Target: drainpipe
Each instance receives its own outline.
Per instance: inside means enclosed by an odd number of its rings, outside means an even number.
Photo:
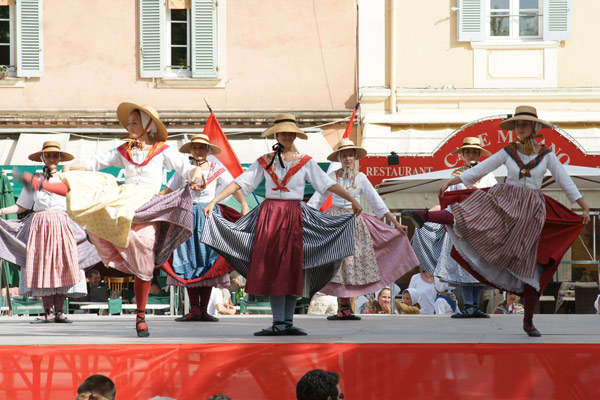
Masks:
[[[397,0],[390,0],[390,38],[389,36],[390,55],[389,65],[390,71],[390,100],[389,109],[390,113],[395,114],[397,110],[396,90],[397,82],[397,13],[396,8]]]

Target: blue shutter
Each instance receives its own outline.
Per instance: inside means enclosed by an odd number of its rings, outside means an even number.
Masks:
[[[457,0],[458,9],[457,18],[457,41],[483,41],[485,36],[483,31],[484,27],[482,15],[482,0]]]
[[[41,77],[43,73],[43,0],[20,0],[16,2],[16,47],[17,51],[16,64],[16,74],[20,77]]]
[[[193,78],[213,78],[217,77],[217,63],[216,20],[216,0],[192,0],[191,5],[191,58],[192,64],[191,66]]]
[[[572,36],[572,0],[544,0],[543,19],[544,31],[543,36],[544,40],[570,40]]]
[[[163,22],[165,18],[165,7],[162,0],[139,0],[139,31],[140,29],[139,43],[140,77],[145,78],[149,78],[162,77],[164,69],[163,44],[162,38],[163,32]]]

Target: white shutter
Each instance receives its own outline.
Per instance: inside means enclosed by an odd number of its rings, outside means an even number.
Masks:
[[[484,32],[483,15],[482,11],[483,9],[482,4],[483,0],[457,0],[458,9],[457,14],[457,41],[483,41],[485,36]]]
[[[162,0],[139,0],[139,31],[140,29],[139,43],[140,77],[145,78],[149,78],[162,77],[164,69],[163,44],[162,36],[163,34],[163,25],[165,18],[165,7]]]
[[[43,0],[20,0],[16,2],[16,47],[17,51],[16,66],[16,73],[18,77],[42,77],[43,71]]]
[[[572,34],[572,0],[544,0],[543,19],[544,31],[543,35],[544,40],[571,40]]]
[[[217,77],[217,49],[216,34],[217,30],[216,21],[216,0],[192,0],[191,14],[191,36],[192,34],[191,46],[192,78],[212,78]]]

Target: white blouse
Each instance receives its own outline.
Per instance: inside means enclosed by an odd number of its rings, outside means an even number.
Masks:
[[[355,177],[353,186],[352,180],[339,178],[337,182],[354,198],[360,202],[360,195],[363,194],[367,202],[373,211],[377,218],[382,218],[389,210],[364,173],[360,172]],[[321,194],[316,191],[307,204],[314,208],[319,209],[328,197],[329,193]],[[352,203],[335,194],[332,194],[332,206],[348,209],[352,209]],[[335,180],[336,178],[336,171],[332,171],[327,175]]]
[[[195,167],[190,164],[188,157],[169,147],[157,155],[145,166],[137,166],[128,161],[116,148],[104,153],[92,157],[86,161],[87,170],[97,171],[110,166],[121,168],[125,169],[125,184],[144,185],[153,187],[157,194],[160,190],[162,185],[164,171],[175,170],[183,176],[185,180],[190,180],[190,173]],[[135,148],[132,151],[132,157],[135,162],[142,163],[148,155],[148,151],[141,151]]]
[[[192,190],[192,199],[194,204],[201,203],[208,203],[214,199],[218,193],[220,193],[229,183],[233,181],[233,177],[220,162],[211,162],[209,169],[203,171],[202,173],[206,181],[208,181],[210,175],[222,168],[226,170],[211,182],[202,190]],[[173,191],[177,190],[186,183],[184,179],[177,171],[171,178],[167,184],[167,187]]]
[[[44,190],[36,191],[24,187],[16,203],[18,205],[27,209],[33,209],[33,211],[58,210],[66,211],[66,197],[53,193],[48,192]],[[60,178],[57,175],[50,178],[49,182],[56,183],[61,182]]]
[[[520,169],[518,165],[509,155],[504,149],[496,153],[468,171],[460,175],[461,181],[467,186],[471,186],[483,176],[493,171],[502,165],[506,166],[508,175],[505,183],[516,186],[522,186],[536,190],[540,190],[545,172],[549,170],[556,181],[561,188],[566,194],[568,199],[572,203],[581,198],[582,196],[574,183],[554,153],[552,151],[544,157],[538,166],[530,170],[531,177],[524,176],[519,180],[519,175]],[[528,156],[518,152],[519,156],[525,165],[536,158],[537,154]]]
[[[476,183],[476,188],[487,188],[493,186],[498,183],[493,173],[488,173]],[[448,187],[447,191],[463,190],[472,188],[472,186],[467,187],[462,181],[461,183]],[[456,175],[452,174],[450,178],[454,178]],[[461,177],[466,171],[459,175]]]
[[[330,187],[337,183],[323,171],[312,158],[301,169],[296,172],[286,185],[289,191],[275,190],[276,186],[271,177],[261,165],[256,161],[237,178],[234,180],[240,187],[243,194],[247,195],[254,191],[264,178],[266,190],[265,197],[268,199],[291,200],[302,200],[304,196],[304,192],[307,181],[311,183],[316,191],[323,193]],[[277,177],[282,181],[290,168],[294,160],[287,162],[284,161],[284,168],[281,168],[278,157],[274,162]]]

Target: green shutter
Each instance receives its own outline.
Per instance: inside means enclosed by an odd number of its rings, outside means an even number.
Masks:
[[[217,77],[217,65],[216,20],[216,4],[215,0],[192,0],[191,5],[191,32],[192,38],[191,42],[192,78],[213,78]]]
[[[457,12],[457,41],[483,41],[485,36],[483,31],[482,4],[482,0],[457,0],[458,9]]]
[[[16,46],[17,50],[16,69],[17,76],[22,77],[42,77],[43,71],[43,0],[18,0],[16,3]]]
[[[544,40],[570,40],[572,35],[572,0],[544,0],[544,14],[543,18],[544,32]]]
[[[163,34],[163,22],[165,18],[165,7],[162,0],[139,0],[139,28],[140,32],[139,43],[140,77],[145,78],[149,78],[162,77],[164,69],[163,46],[162,36]]]

